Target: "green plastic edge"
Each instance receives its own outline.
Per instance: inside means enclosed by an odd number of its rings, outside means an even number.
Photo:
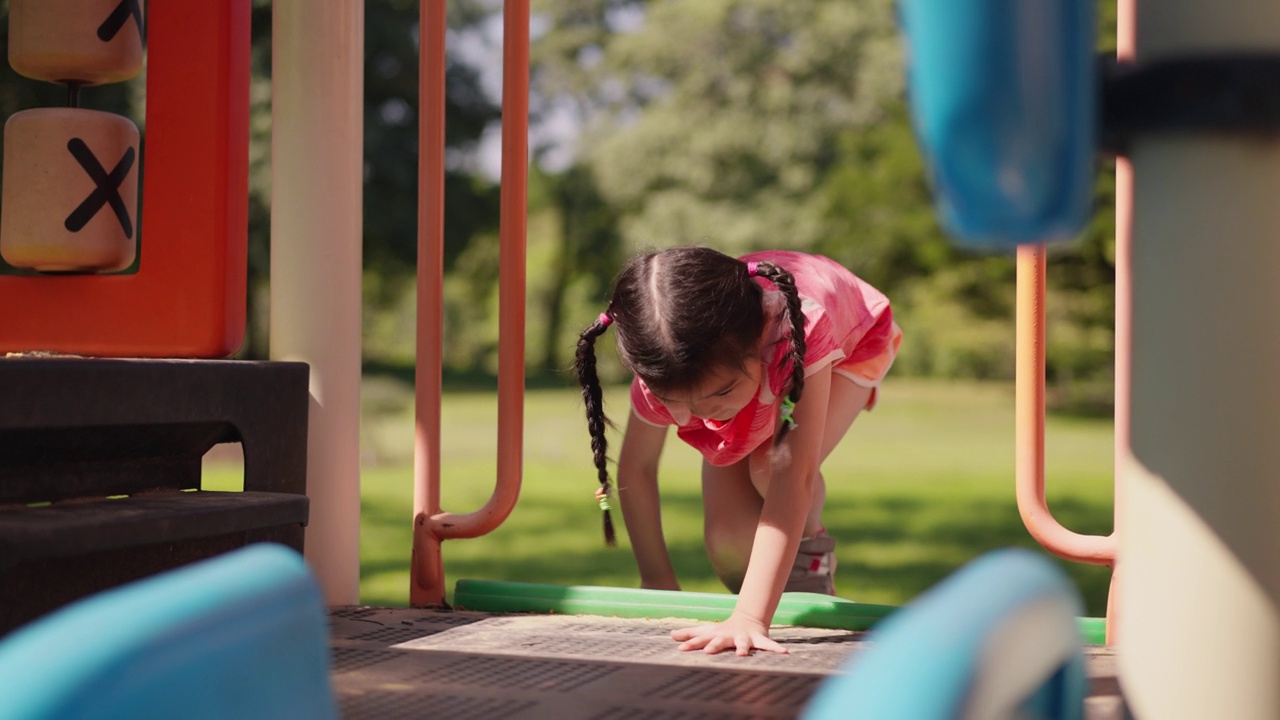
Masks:
[[[707,621],[723,620],[731,613],[737,597],[729,594],[588,586],[567,586],[499,581],[460,579],[455,586],[454,607],[461,610],[508,613],[513,612],[608,616],[624,618],[662,618],[673,617]],[[868,631],[880,620],[897,610],[897,606],[866,604],[824,595],[808,593],[784,593],[774,617],[774,624],[854,631]],[[1105,643],[1105,619],[1082,617],[1076,620],[1083,639],[1087,644],[1100,645]]]

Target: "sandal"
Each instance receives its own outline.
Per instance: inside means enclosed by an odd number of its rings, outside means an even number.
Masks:
[[[784,591],[789,592],[805,592],[835,595],[834,576],[837,564],[835,553],[836,539],[822,530],[813,536],[802,538],[800,543],[795,561],[789,575]]]

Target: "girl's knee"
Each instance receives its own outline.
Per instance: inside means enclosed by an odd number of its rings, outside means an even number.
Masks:
[[[706,531],[705,542],[709,560],[717,576],[731,592],[739,592],[749,562],[752,540],[751,536],[743,537],[741,532],[725,528],[716,528],[708,526]]]
[[[745,564],[740,565],[734,564],[723,565],[713,559],[712,562],[713,569],[717,577],[730,592],[736,594],[740,593],[745,578],[746,570]]]
[[[732,594],[740,594],[745,577],[745,572],[723,572],[716,570],[717,576],[725,587]]]
[[[766,496],[773,470],[770,443],[766,442],[751,453],[748,458],[747,465],[750,482],[757,492],[762,497]]]

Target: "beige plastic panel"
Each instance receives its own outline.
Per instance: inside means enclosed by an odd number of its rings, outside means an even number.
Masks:
[[[136,76],[142,67],[143,51],[140,26],[144,5],[143,0],[9,0],[9,62],[15,71],[29,78],[53,82],[73,82],[85,84],[101,84],[124,81]]]
[[[9,265],[47,272],[103,272],[124,269],[134,261],[137,232],[137,180],[139,132],[128,118],[100,111],[66,108],[42,108],[16,113],[4,124],[3,204],[0,208],[0,254]]]
[[[1275,136],[1199,132],[1138,136],[1130,152],[1134,176],[1132,283],[1133,290],[1130,454],[1122,463],[1120,557],[1124,575],[1117,636],[1120,683],[1133,717],[1178,720],[1274,720],[1280,717],[1280,395],[1280,141]],[[1137,63],[1215,53],[1280,52],[1280,4],[1275,0],[1141,0],[1136,3]]]
[[[1118,638],[1121,683],[1135,718],[1266,720],[1280,718],[1280,444],[1276,437],[1280,419],[1280,225],[1280,140],[1206,135],[1142,138],[1132,148],[1135,177],[1133,276],[1134,295],[1131,454],[1124,463],[1121,549],[1124,577]]]

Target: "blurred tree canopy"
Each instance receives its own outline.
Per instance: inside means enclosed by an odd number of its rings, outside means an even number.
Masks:
[[[949,242],[935,220],[926,172],[914,142],[904,97],[902,59],[892,0],[534,0],[532,38],[527,340],[530,379],[564,383],[577,332],[603,307],[616,268],[637,249],[704,243],[734,254],[765,248],[792,248],[828,254],[888,293],[906,335],[897,373],[978,378],[1012,377],[1014,270],[1012,257],[964,252]],[[496,364],[498,186],[491,164],[500,119],[501,1],[457,0],[448,4],[446,247],[446,366],[451,375],[485,377]],[[368,0],[365,8],[365,353],[369,362],[403,364],[412,361],[417,184],[418,3],[411,0]],[[1050,258],[1048,372],[1060,402],[1107,409],[1111,391],[1114,304],[1113,177],[1109,160],[1100,157],[1094,220],[1077,241],[1055,249]],[[250,226],[250,336],[243,355],[264,356],[269,255],[271,0],[254,0]],[[0,72],[0,112],[63,103],[63,89],[19,78],[6,65]],[[84,104],[141,118],[145,95],[138,82],[85,91]],[[1099,49],[1114,49],[1115,4],[1100,4]],[[0,0],[0,21],[7,22],[7,4]]]
[[[571,166],[550,179],[593,177],[591,190],[617,220],[612,234],[598,229],[592,242],[563,243],[593,260],[607,256],[616,268],[625,255],[643,248],[705,243],[733,254],[777,246],[820,252],[836,259],[888,293],[907,335],[896,372],[971,378],[1011,378],[1013,371],[1014,258],[967,252],[952,245],[936,222],[926,173],[911,131],[904,95],[901,48],[890,0],[605,0],[543,0],[536,6],[546,19],[546,29],[535,44],[533,76],[540,107],[567,113],[575,127]],[[1052,251],[1049,274],[1048,376],[1056,391],[1052,400],[1084,409],[1108,410],[1112,389],[1114,289],[1113,173],[1110,161],[1100,158],[1094,220],[1077,241]],[[607,298],[608,282],[591,285],[592,305],[569,309],[577,329],[589,322]],[[1099,49],[1114,49],[1115,4],[1101,4]],[[572,348],[572,332],[561,332],[559,347]]]
[[[788,0],[686,0],[653,4],[643,27],[621,36],[607,48],[604,67],[623,83],[624,94],[586,160],[595,170],[606,198],[623,210],[622,234],[633,248],[705,241],[735,254],[765,247],[809,248],[829,233],[821,221],[822,183],[837,166],[841,130],[868,126],[883,119],[886,102],[901,92],[897,42],[889,0],[795,2]]]
[[[365,3],[364,108],[364,252],[365,324],[376,329],[386,324],[383,314],[403,307],[406,294],[411,292],[416,264],[418,135],[418,3],[411,0],[373,0]],[[499,119],[498,103],[481,88],[480,67],[467,63],[452,45],[447,48],[446,89],[446,149],[453,161],[447,164],[445,192],[448,215],[445,231],[445,262],[451,271],[475,235],[497,230],[497,186],[477,173],[465,160],[474,153],[485,130]],[[252,70],[254,75],[250,238],[251,252],[251,308],[265,308],[269,267],[270,195],[270,99],[272,10],[270,0],[254,0]],[[448,4],[451,44],[460,36],[480,36],[483,24],[493,15],[493,8],[481,0],[456,0]],[[265,315],[253,315],[247,355],[265,355]],[[412,332],[412,323],[392,320],[398,336]]]

